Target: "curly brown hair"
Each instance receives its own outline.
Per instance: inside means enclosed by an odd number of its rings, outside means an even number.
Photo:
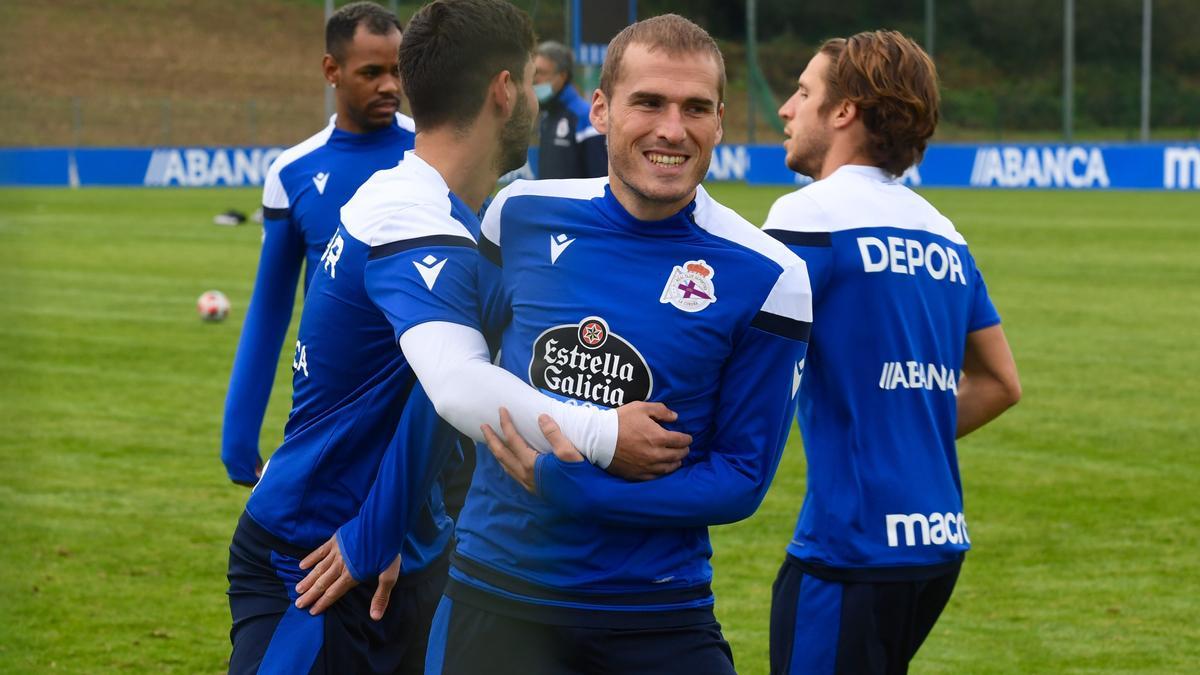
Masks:
[[[912,40],[897,31],[860,32],[849,38],[837,38],[826,41],[819,50],[831,60],[825,76],[827,93],[820,110],[823,115],[844,99],[855,103],[868,134],[866,151],[874,163],[897,177],[920,161],[939,120],[939,96],[936,68],[926,52]]]

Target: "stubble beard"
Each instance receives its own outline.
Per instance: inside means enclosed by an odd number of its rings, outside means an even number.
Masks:
[[[640,201],[647,204],[656,205],[673,204],[681,201],[692,195],[703,176],[693,182],[689,180],[684,188],[669,194],[652,194],[640,187],[627,177],[637,172],[635,168],[636,159],[631,162],[627,159],[622,161],[614,161],[610,150],[610,159],[611,177],[619,181]],[[691,161],[696,161],[695,155]]]
[[[816,180],[828,154],[831,142],[830,135],[826,129],[812,130],[800,138],[799,149],[795,154],[789,153],[786,162],[789,169],[797,173],[807,176]]]
[[[500,144],[500,152],[497,159],[495,168],[501,176],[520,168],[526,164],[533,119],[530,107],[524,97],[520,97],[512,115],[501,131]]]

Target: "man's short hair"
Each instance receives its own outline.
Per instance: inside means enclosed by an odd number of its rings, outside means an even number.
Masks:
[[[695,53],[705,53],[711,55],[718,67],[718,102],[723,102],[726,79],[724,59],[717,44],[704,29],[684,17],[674,14],[665,14],[631,24],[615,36],[609,44],[600,79],[600,88],[606,97],[611,97],[613,88],[621,75],[622,58],[630,44],[642,44],[652,51],[661,50],[672,56]]]
[[[386,35],[393,30],[402,30],[399,20],[389,11],[373,2],[359,1],[345,5],[332,14],[326,24],[325,31],[326,51],[339,63],[343,62],[345,55],[345,48],[353,39],[359,25],[363,25],[372,35]]]
[[[572,51],[567,47],[561,43],[554,41],[545,41],[538,45],[536,53],[540,56],[544,57],[554,64],[556,73],[567,73],[567,83],[572,80],[574,61]]]
[[[504,0],[436,0],[421,8],[410,20],[400,50],[400,69],[404,92],[410,103],[417,128],[431,129],[447,124],[466,127],[475,119],[483,105],[488,85],[496,74],[507,69],[516,82],[523,83],[525,67],[532,57],[535,41],[532,24],[527,14]]]
[[[939,97],[936,68],[924,49],[897,31],[860,32],[848,39],[837,38],[826,41],[819,50],[831,60],[826,75],[826,96],[820,109],[823,114],[843,100],[849,100],[857,107],[868,136],[866,151],[874,163],[897,177],[920,161],[939,120]]]

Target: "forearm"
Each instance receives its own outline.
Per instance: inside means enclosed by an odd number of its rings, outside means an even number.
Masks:
[[[269,239],[265,241],[254,288],[234,360],[225,406],[222,436],[222,459],[232,480],[254,483],[259,458],[258,439],[273,383],[284,337],[291,319],[301,258],[289,241],[276,241]]]
[[[458,433],[439,418],[421,386],[416,384],[408,398],[394,437],[382,459],[374,482],[356,516],[337,530],[339,545],[352,576],[360,582],[379,574],[400,553],[405,540],[424,504],[429,498],[432,487],[457,445]]]
[[[997,324],[968,333],[964,353],[963,374],[959,381],[957,396],[957,418],[956,437],[963,437],[992,420],[1019,401],[1022,392],[1015,362],[1002,327]]]
[[[956,437],[960,438],[974,431],[996,418],[1016,402],[1005,383],[995,378],[980,374],[973,375],[965,374],[960,379],[958,384]]]
[[[746,518],[756,510],[766,493],[778,461],[778,455],[769,464],[757,466],[740,465],[715,456],[660,478],[643,482],[630,482],[612,476],[584,462],[564,462],[552,455],[538,457],[536,476],[538,494],[564,512],[579,519],[625,527],[701,527],[735,522]]]
[[[806,354],[806,342],[749,328],[725,367],[715,408],[714,431],[707,456],[664,477],[641,483],[625,482],[581,464],[564,463],[551,456],[538,458],[536,486],[542,497],[575,516],[625,526],[703,526],[734,522],[750,516],[762,501],[781,457],[796,407],[794,386],[798,364]]]
[[[480,429],[483,423],[499,429],[499,407],[509,410],[519,431],[540,452],[549,452],[551,447],[539,431],[538,416],[548,414],[558,422],[564,433],[588,459],[603,468],[608,466],[615,451],[617,435],[617,411],[568,404],[543,395],[510,373],[490,363],[486,342],[478,330],[446,322],[428,322],[406,331],[400,339],[401,348],[440,415],[461,432],[478,441],[484,440]]]

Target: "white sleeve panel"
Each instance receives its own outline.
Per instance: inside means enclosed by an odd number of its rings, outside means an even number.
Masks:
[[[588,200],[604,196],[608,176],[598,178],[577,179],[515,180],[499,192],[488,207],[481,224],[482,235],[497,246],[501,245],[501,222],[503,208],[509,199],[518,196],[545,196],[566,199]]]
[[[763,229],[799,232],[840,232],[858,229],[884,227],[930,232],[960,245],[966,242],[950,221],[919,195],[897,181],[888,178],[877,168],[852,165],[845,165],[830,176],[779,198],[770,210]]]
[[[782,196],[773,203],[763,227],[764,230],[781,230],[801,232],[831,232],[830,219],[816,199],[802,189]]]
[[[289,198],[281,180],[281,173],[283,169],[292,163],[325,145],[334,130],[333,117],[329,124],[319,132],[302,142],[285,150],[277,156],[268,169],[264,182],[263,206],[267,208],[278,209],[290,208]]]
[[[762,306],[762,311],[800,321],[812,323],[812,313],[812,293],[807,265],[803,260],[797,258],[794,264],[783,271]]]
[[[440,416],[457,429],[477,441],[482,441],[481,425],[488,424],[500,432],[498,409],[502,406],[508,409],[519,432],[530,445],[543,454],[552,450],[537,424],[539,415],[548,414],[558,423],[564,433],[588,460],[602,468],[607,468],[615,454],[618,426],[617,411],[568,404],[543,395],[510,373],[489,363],[487,343],[476,329],[448,322],[426,322],[408,330],[400,337],[400,347]]]
[[[280,178],[280,171],[278,167],[278,160],[271,165],[264,181],[262,205],[268,209],[285,209],[289,208],[290,204],[288,196]]]
[[[481,236],[485,238],[498,247],[500,246],[501,222],[501,212],[514,188],[519,181],[515,181],[500,191],[488,206],[481,222]]]
[[[442,235],[456,236],[475,241],[470,232],[452,215],[449,198],[438,194],[428,195],[429,202],[405,201],[388,192],[389,188],[396,189],[407,187],[404,183],[390,179],[378,180],[382,175],[400,171],[401,167],[378,172],[356,192],[354,196],[340,211],[341,221],[350,235],[370,246],[377,246],[393,242]]]

